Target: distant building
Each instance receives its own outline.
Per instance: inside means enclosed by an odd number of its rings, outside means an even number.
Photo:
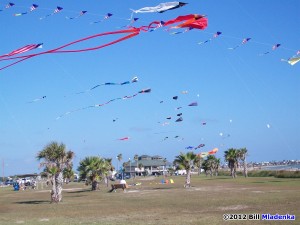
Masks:
[[[172,167],[172,163],[168,162],[166,159],[161,156],[157,155],[153,156],[146,155],[142,155],[138,157],[138,161],[132,161],[126,163],[128,164],[124,167],[126,175],[127,174],[136,175],[140,176],[143,175],[161,175],[167,173],[167,168]]]

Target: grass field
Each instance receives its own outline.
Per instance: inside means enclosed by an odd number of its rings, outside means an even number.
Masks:
[[[138,178],[134,181],[128,181],[128,183],[141,182],[141,186],[132,186],[125,192],[119,189],[115,192],[109,193],[109,188],[102,184],[100,190],[92,192],[90,188],[81,183],[72,183],[64,185],[63,202],[56,204],[49,204],[50,196],[49,188],[13,192],[12,187],[0,188],[0,224],[46,224],[102,224],[113,225],[117,224],[140,225],[148,224],[159,225],[221,224],[300,224],[300,179],[295,179],[267,177],[251,177],[247,178],[239,177],[234,180],[229,177],[223,176],[214,178],[192,175],[192,187],[188,189],[183,188],[184,177],[178,176],[172,177],[174,184],[159,184],[162,177]],[[224,221],[222,215],[226,213],[248,214],[253,213],[287,214],[296,215],[296,221]]]

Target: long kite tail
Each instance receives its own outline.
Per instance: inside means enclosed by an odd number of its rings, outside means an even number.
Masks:
[[[87,90],[75,93],[76,94],[81,94],[89,92],[101,86],[109,85],[107,86],[114,85],[122,85],[120,86],[124,85],[137,82],[139,80],[137,79],[139,78],[135,77],[130,81],[126,81],[117,83],[113,82],[109,82],[98,84],[89,89],[87,89]]]
[[[144,89],[130,96],[127,96],[115,98],[108,101],[104,103],[92,105],[90,106],[79,108],[71,111],[65,112],[67,113],[62,114],[55,119],[57,120],[72,113],[83,110],[90,108],[97,107],[101,107],[110,103],[117,100],[123,100],[135,97],[140,94],[146,93],[150,93],[151,91],[151,90],[149,87],[148,89]]]
[[[160,27],[170,25],[176,22],[181,22],[186,21],[175,28],[186,28],[205,29],[207,26],[207,20],[204,16],[195,14],[190,15],[182,16],[177,17],[176,19],[164,22],[158,21],[154,21],[147,26],[142,26],[138,28],[132,27],[128,29],[101,33],[90,36],[74,41],[53,49],[34,54],[25,55],[21,56],[16,56],[10,57],[10,56],[2,58],[0,56],[0,61],[9,60],[16,60],[16,61],[5,66],[0,68],[2,70],[16,64],[33,57],[46,54],[55,53],[70,53],[91,51],[100,49],[117,43],[128,39],[133,37],[139,35],[140,31],[144,31],[146,32],[151,31]],[[65,48],[84,41],[95,38],[108,35],[113,35],[116,34],[127,34],[125,36],[105,44],[93,47],[81,49],[65,50],[63,49]],[[58,6],[54,13],[61,12],[62,8]]]
[[[137,28],[130,28],[130,29],[108,32],[101,33],[90,36],[71,42],[56,48],[38,53],[20,56],[16,56],[3,58],[0,58],[0,61],[9,60],[18,60],[14,62],[1,68],[0,69],[1,70],[2,70],[18,63],[33,57],[46,54],[55,53],[69,53],[82,52],[95,50],[106,47],[125,40],[133,37],[138,35],[141,31]],[[105,44],[89,48],[80,49],[68,50],[62,50],[65,48],[78,43],[81,42],[91,39],[103,36],[109,35],[113,35],[114,34],[127,34],[126,36],[119,38],[118,39]]]

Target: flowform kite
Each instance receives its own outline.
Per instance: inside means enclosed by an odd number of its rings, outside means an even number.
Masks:
[[[209,155],[212,155],[217,153],[218,152],[218,148],[214,148],[213,150],[206,152],[202,152],[198,154],[201,158],[203,158]]]
[[[61,115],[56,118],[57,120],[65,116],[78,111],[84,110],[89,108],[100,107],[108,104],[114,101],[119,100],[123,100],[133,98],[137,96],[138,94],[149,93],[151,92],[151,89],[144,89],[140,91],[135,94],[130,96],[126,96],[112,99],[104,103],[100,104],[93,105],[81,108],[71,111],[69,111]]]
[[[32,5],[29,10],[29,11],[24,12],[20,13],[17,13],[13,15],[15,16],[20,16],[25,15],[37,9],[38,7],[38,5],[34,4],[32,4]]]
[[[0,56],[0,61],[9,60],[14,60],[16,61],[5,66],[0,68],[1,71],[6,68],[28,59],[36,56],[53,53],[68,53],[83,52],[95,50],[109,46],[125,40],[133,37],[139,35],[141,31],[146,32],[159,27],[164,26],[168,26],[177,23],[184,22],[174,27],[170,27],[174,29],[190,27],[197,29],[205,29],[207,26],[207,22],[208,22],[207,18],[201,15],[195,14],[192,14],[184,16],[180,16],[174,19],[165,22],[159,21],[154,21],[147,26],[142,26],[138,28],[132,27],[128,29],[101,33],[90,36],[68,43],[56,48],[39,53],[20,56],[10,57],[5,56],[5,58]],[[110,35],[114,35],[116,34],[126,34],[125,36],[105,44],[89,48],[68,50],[62,50],[65,48],[84,41],[103,36]]]
[[[70,19],[71,20],[76,19],[82,16],[88,12],[84,10],[83,11],[79,11],[81,12],[76,16],[72,17],[66,17],[66,19]]]
[[[53,12],[53,13],[46,15],[45,16],[40,18],[40,20],[44,19],[48,17],[56,14],[62,11],[64,9],[62,7],[58,6],[57,7]]]
[[[116,83],[110,82],[103,83],[96,85],[93,87],[84,91],[78,92],[75,94],[80,94],[84,93],[89,92],[101,86],[108,85],[122,85],[120,86],[132,83],[134,83],[138,82],[138,77],[135,77],[130,80],[132,81],[125,81],[120,83]]]
[[[287,62],[291,65],[294,65],[300,61],[300,57],[293,57],[289,59],[288,60]]]
[[[293,66],[294,65],[300,61],[300,56],[297,55],[300,55],[300,50],[298,51],[297,51],[296,55],[293,56],[286,60],[287,59],[282,59],[280,60],[288,63]]]
[[[151,13],[155,12],[162,13],[166,11],[176,9],[183,6],[187,4],[188,3],[178,2],[174,1],[176,2],[172,2],[160,3],[159,5],[152,7],[144,7],[140,9],[136,10],[131,10],[135,13]]]
[[[230,50],[234,50],[239,47],[240,47],[245,44],[250,40],[252,39],[250,38],[247,38],[243,39],[241,44],[234,46],[236,47],[227,48]]]

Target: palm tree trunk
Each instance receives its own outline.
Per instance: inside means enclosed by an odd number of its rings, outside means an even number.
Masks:
[[[62,192],[63,178],[63,174],[64,173],[60,172],[54,175],[52,179],[53,184],[51,194],[51,203],[53,202],[57,203],[61,201],[62,199]]]
[[[234,177],[234,166],[232,164],[230,167],[230,174],[232,177],[233,179]]]
[[[185,188],[189,188],[190,187],[191,179],[191,170],[190,169],[188,170],[187,171],[186,177]]]
[[[234,164],[233,169],[233,178],[236,178],[236,174],[237,166],[238,165]]]
[[[51,196],[51,203],[54,202],[56,202],[56,187],[55,176],[53,175],[51,179],[53,179],[51,181],[52,185]]]
[[[198,173],[199,176],[201,173],[201,168],[202,164],[203,163],[199,162]]]
[[[97,189],[98,183],[96,179],[95,178],[92,182],[92,191],[95,191]]]
[[[247,165],[246,160],[246,159],[243,160],[244,168],[244,176],[247,177],[248,177]]]

